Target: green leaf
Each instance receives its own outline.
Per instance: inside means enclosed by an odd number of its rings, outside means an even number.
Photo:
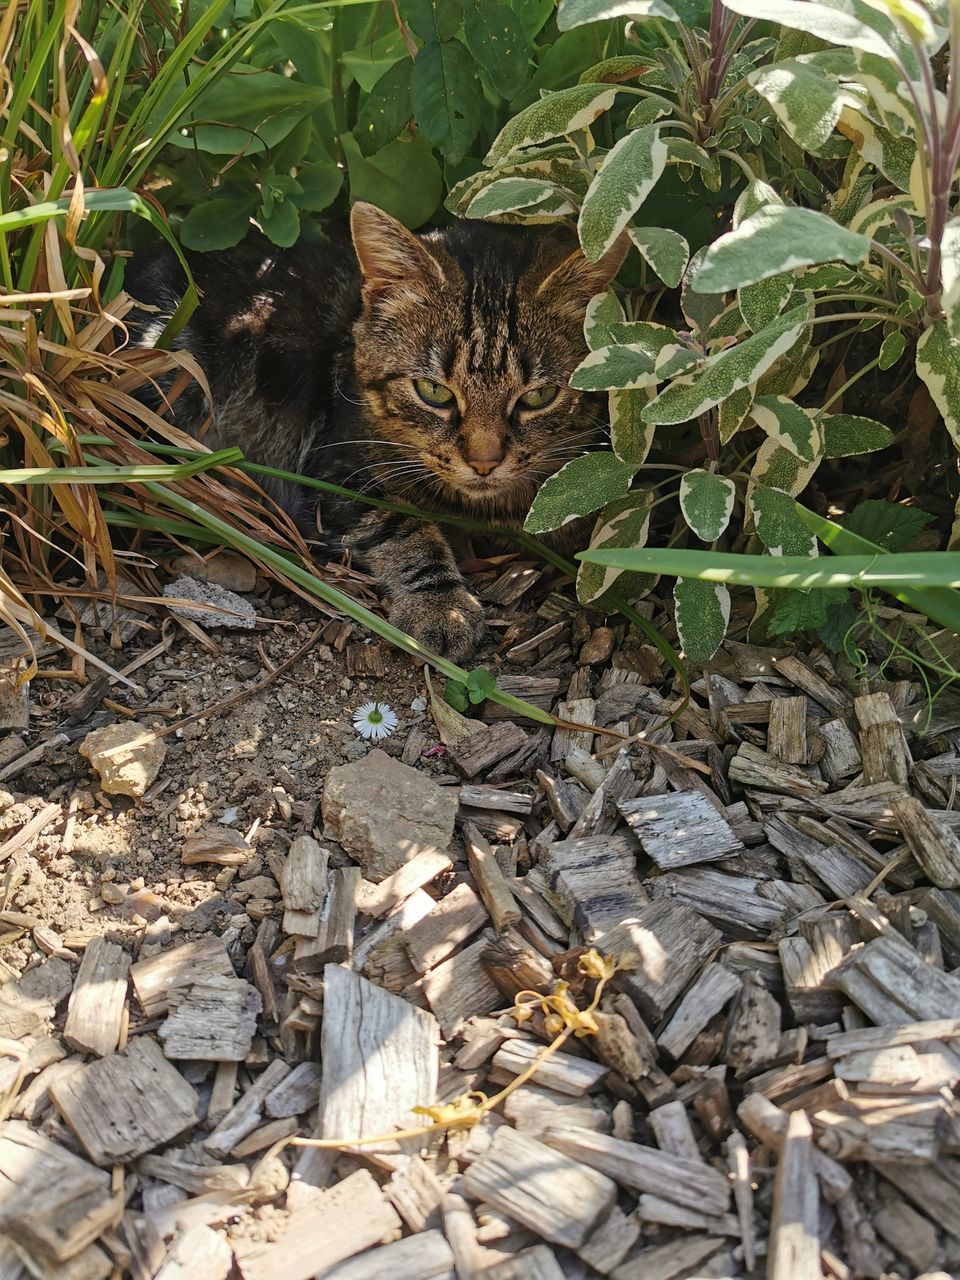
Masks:
[[[656,384],[660,380],[656,374],[654,360],[648,350],[638,344],[619,344],[599,348],[589,353],[570,377],[570,385],[577,389],[591,391],[638,388]]]
[[[364,158],[351,134],[347,133],[340,137],[347,164],[352,201],[363,200],[373,202],[411,228],[419,227],[436,211],[442,196],[442,174],[427,139],[418,133],[414,138],[394,140],[370,158]]]
[[[771,204],[783,207],[784,201],[772,187],[764,181],[757,179],[750,181],[739,195],[735,203],[732,224],[735,230],[744,221],[763,207]]]
[[[358,116],[355,136],[364,155],[372,155],[403,132],[413,115],[411,88],[413,64],[409,58],[404,58],[395,63],[384,72],[362,104]]]
[[[626,128],[631,130],[650,125],[667,115],[673,114],[674,106],[668,99],[657,97],[651,97],[640,100],[629,114],[626,121]]]
[[[847,594],[828,591],[785,591],[777,597],[766,623],[767,633],[771,636],[792,636],[808,631],[818,631],[826,623],[829,606],[837,601],[838,597],[843,601]]]
[[[487,699],[495,690],[497,686],[495,677],[486,669],[479,668],[469,671],[466,687],[470,703],[476,705]]]
[[[410,58],[400,30],[395,26],[382,36],[371,42],[365,41],[361,47],[343,52],[340,59],[346,87],[350,77],[354,78],[362,90],[367,93],[372,92],[385,71],[398,61]]]
[[[817,552],[816,540],[794,510],[796,505],[791,495],[778,489],[754,483],[748,489],[747,504],[753,518],[757,534],[763,544],[774,557],[805,556],[815,556]]]
[[[750,483],[763,485],[786,492],[795,496],[804,490],[818,469],[821,461],[819,457],[812,462],[805,462],[773,440],[768,438],[759,447],[750,475]]]
[[[473,219],[490,218],[510,212],[548,204],[560,214],[575,213],[575,206],[567,193],[558,192],[553,185],[540,179],[517,177],[500,179],[483,188],[471,201],[466,210],[466,216]]]
[[[751,408],[751,416],[771,439],[803,461],[811,462],[822,455],[823,443],[820,430],[812,414],[785,396],[759,396]]]
[[[518,16],[529,39],[532,40],[539,33],[553,13],[555,6],[555,0],[511,0],[511,6]]]
[[[923,528],[934,522],[934,517],[922,510],[876,499],[869,499],[862,502],[843,519],[843,527],[890,552],[903,551],[911,545]]]
[[[666,388],[644,411],[645,421],[661,425],[690,421],[734,392],[754,381],[794,344],[801,332],[808,313],[804,307],[793,309],[773,324],[734,347],[709,357],[704,364],[702,372],[681,378]]]
[[[902,328],[894,328],[884,337],[879,354],[879,369],[884,370],[889,369],[898,362],[906,349],[907,339]]]
[[[578,78],[580,83],[621,83],[641,77],[651,69],[650,57],[639,53],[611,57],[594,64],[583,72]]]
[[[611,441],[613,451],[619,459],[635,468],[641,466],[646,459],[654,440],[655,428],[643,420],[643,410],[651,398],[649,390],[618,390],[610,390],[608,399]]]
[[[623,321],[623,310],[618,298],[611,288],[602,293],[595,295],[588,304],[584,322],[584,336],[588,346],[592,350],[614,344],[614,339],[611,332],[611,326]]]
[[[742,287],[738,292],[738,304],[741,315],[752,332],[758,332],[774,320],[781,312],[793,293],[795,282],[792,272],[784,272]]]
[[[288,200],[273,202],[268,213],[263,205],[258,216],[258,220],[265,235],[275,244],[281,247],[290,247],[297,241],[300,231],[300,218],[298,208]]]
[[[725,310],[725,301],[722,293],[708,294],[692,290],[691,282],[697,275],[707,251],[705,247],[696,251],[691,259],[683,278],[681,292],[681,307],[684,315],[690,326],[702,336],[708,332],[712,323]]]
[[[954,339],[960,339],[960,217],[954,217],[946,223],[941,241],[942,251],[941,275],[942,279],[942,295],[941,300],[946,319],[947,326]]]
[[[670,288],[676,288],[680,283],[689,260],[689,247],[685,238],[671,229],[658,227],[630,228],[629,234],[633,243],[657,276]]]
[[[916,358],[917,373],[924,382],[956,445],[960,449],[960,341],[951,335],[944,321],[937,321],[923,333],[917,345]]]
[[[681,577],[677,579],[673,590],[676,623],[684,657],[691,663],[700,664],[712,657],[722,643],[729,622],[731,605],[729,593],[725,585]]]
[[[749,384],[722,401],[718,407],[717,427],[720,444],[725,445],[735,436],[746,420],[754,401],[755,384]]]
[[[817,153],[833,132],[840,117],[842,92],[838,83],[809,66],[796,61],[786,60],[753,72],[748,78],[755,90],[768,101],[791,138],[806,149]]]
[[[602,85],[578,85],[549,95],[531,105],[510,120],[494,141],[485,159],[485,164],[492,166],[519,149],[531,147],[553,138],[571,134],[587,128],[613,105],[618,91],[617,86]]]
[[[825,214],[813,210],[787,206],[765,205],[740,224],[737,229],[722,236],[710,247],[693,281],[693,286],[698,292],[717,293],[754,283],[784,271],[839,259],[850,264],[858,263],[868,256],[870,245],[866,237],[847,230]]]
[[[237,244],[243,239],[250,227],[250,216],[255,206],[255,200],[248,198],[217,198],[195,206],[189,211],[180,227],[180,240],[186,248],[199,251],[209,251],[227,249]]]
[[[254,71],[238,67],[212,81],[210,86],[199,93],[193,108],[180,122],[179,128],[169,135],[166,143],[179,148],[235,156],[257,154],[278,145],[304,117],[332,98],[329,88],[309,85],[270,71]]]
[[[550,531],[597,510],[615,498],[621,497],[628,491],[635,468],[622,462],[612,452],[598,451],[575,458],[542,484],[533,502],[523,527],[527,532],[538,534]]]
[[[628,133],[607,153],[585,197],[578,221],[579,238],[586,257],[591,261],[596,261],[611,248],[661,176],[666,163],[667,146],[660,138],[659,126],[654,125]]]
[[[736,485],[726,477],[701,469],[696,469],[686,473],[680,481],[679,501],[682,514],[688,525],[701,540],[710,543],[715,542],[726,528],[733,510],[736,497]]]
[[[846,652],[848,635],[860,616],[850,601],[849,593],[845,592],[835,596],[829,592],[817,593],[828,598],[825,622],[818,628],[818,636],[829,651],[840,654]]]
[[[456,710],[462,713],[468,711],[469,703],[467,683],[447,678],[444,693],[444,701]]]
[[[494,0],[466,0],[464,15],[464,38],[469,52],[487,72],[493,85],[504,97],[511,98],[515,96],[518,86],[528,77],[533,51],[520,18],[507,5]]]
[[[694,0],[650,0],[560,0],[557,16],[557,25],[563,31],[588,23],[619,18],[641,19],[660,18],[672,22],[681,22],[690,27],[695,25],[700,15],[700,6]]]
[[[894,442],[894,433],[888,428],[873,419],[851,414],[826,414],[819,417],[824,439],[824,457],[837,458],[871,453],[887,447]]]
[[[408,27],[425,42],[435,41],[442,42],[450,39],[456,34],[463,16],[463,7],[459,0],[400,0],[399,8],[401,15]]]
[[[452,40],[442,44],[431,41],[422,47],[413,66],[411,90],[414,112],[423,134],[440,150],[448,162],[455,163],[464,157],[480,128],[483,109],[483,98],[476,75],[476,68],[467,50],[458,41]]]
[[[805,31],[831,44],[865,51],[889,59],[891,48],[895,49],[907,64],[908,74],[915,79],[918,73],[918,62],[906,38],[900,36],[893,21],[878,8],[860,0],[847,0],[841,5],[792,0],[725,0],[725,6],[737,14]]]
[[[316,212],[326,209],[336,198],[344,182],[344,171],[331,162],[315,162],[298,168],[297,177],[302,192],[295,196],[293,202],[301,209]]]
[[[539,149],[527,159],[514,159],[489,170],[481,170],[456,184],[450,192],[446,204],[451,211],[461,217],[478,193],[494,182],[512,178],[538,179],[565,191],[569,191],[580,197],[586,193],[588,182],[585,174],[578,164],[573,150],[564,142]]]
[[[590,548],[642,547],[647,541],[653,496],[649,489],[631,492],[608,503],[597,518],[590,541]],[[613,588],[621,574],[620,570],[584,563],[579,566],[577,578],[577,596],[581,603],[587,604],[599,599]]]

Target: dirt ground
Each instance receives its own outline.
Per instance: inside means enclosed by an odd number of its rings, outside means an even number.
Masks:
[[[65,945],[107,931],[130,939],[165,916],[171,930],[197,935],[212,929],[222,933],[252,897],[277,895],[276,883],[262,878],[271,850],[283,853],[298,828],[311,829],[328,768],[360,757],[372,746],[359,737],[350,719],[355,708],[376,697],[389,703],[399,715],[399,729],[380,747],[399,757],[412,727],[427,721],[427,733],[436,733],[425,711],[425,678],[413,660],[384,648],[382,677],[350,677],[346,653],[318,640],[290,672],[279,676],[267,689],[166,736],[167,754],[158,778],[141,802],[101,792],[96,775],[72,742],[46,753],[43,759],[0,785],[0,839],[52,801],[71,805],[73,813],[61,831],[42,834],[33,847],[14,854],[6,868],[6,909],[25,913],[59,933]],[[168,650],[136,673],[144,695],[111,689],[113,699],[149,728],[160,729],[254,684],[294,654],[324,621],[300,603],[287,603],[281,623],[253,632],[215,632],[216,653],[180,633]],[[211,822],[252,836],[258,854],[238,870],[181,865],[184,841]],[[37,679],[31,745],[56,732],[64,685]],[[30,933],[8,938],[0,956],[18,970],[34,950]],[[133,639],[119,653],[100,649],[115,665],[131,660],[151,642]],[[420,766],[438,775],[443,773],[442,753]],[[356,632],[349,645],[365,644]]]

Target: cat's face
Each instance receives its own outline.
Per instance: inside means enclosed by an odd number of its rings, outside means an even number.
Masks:
[[[588,299],[607,285],[624,257],[621,246],[591,265],[576,247],[535,230],[468,222],[418,238],[374,206],[358,204],[352,210],[352,231],[363,280],[363,309],[354,331],[356,375],[372,429],[385,448],[376,478],[393,493],[417,504],[439,499],[495,514],[518,514],[525,510],[541,481],[594,443],[600,435],[602,405],[567,386],[570,375],[586,353],[582,324]]]

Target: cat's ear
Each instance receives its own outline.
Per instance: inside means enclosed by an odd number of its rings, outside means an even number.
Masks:
[[[588,260],[579,246],[550,271],[537,290],[538,297],[545,298],[550,295],[559,295],[585,304],[590,298],[606,289],[616,276],[630,247],[629,237],[624,232],[609,250],[594,262]]]
[[[394,218],[370,203],[358,202],[352,206],[350,218],[352,239],[361,269],[363,296],[368,299],[384,292],[409,290],[419,293],[434,291],[445,282],[441,266],[418,238]]]

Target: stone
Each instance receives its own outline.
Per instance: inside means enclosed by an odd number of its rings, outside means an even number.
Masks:
[[[426,852],[448,852],[458,808],[457,789],[441,787],[425,775],[387,755],[384,751],[375,748],[358,761],[331,769],[325,782],[322,799],[322,812],[327,831],[358,862],[368,880],[379,883],[415,857]]]
[[[152,738],[152,730],[138,721],[126,721],[105,726],[86,735],[79,748],[80,754],[86,758],[100,777],[102,790],[108,794],[141,798],[158,775],[165,759],[166,746],[163,740]]]
[[[162,591],[165,597],[193,601],[202,607],[197,608],[171,603],[169,607],[171,612],[208,630],[215,627],[223,627],[237,629],[253,629],[256,624],[256,611],[250,602],[237,594],[214,583],[200,581],[196,578],[183,575],[165,585]]]
[[[176,558],[172,564],[173,571],[197,581],[216,585],[233,592],[246,593],[254,591],[257,583],[257,570],[253,562],[234,552],[224,551],[205,560],[200,560],[192,555],[184,555]]]
[[[581,649],[579,657],[580,665],[593,665],[607,661],[613,652],[616,637],[612,629],[608,627],[602,626],[593,630]]]

